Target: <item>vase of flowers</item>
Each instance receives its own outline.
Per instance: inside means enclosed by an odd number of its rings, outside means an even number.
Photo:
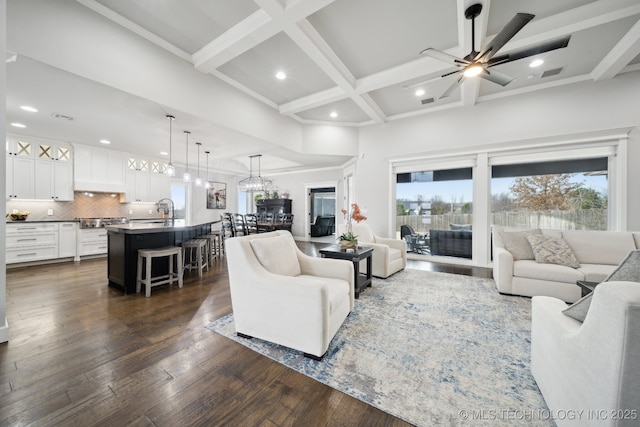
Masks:
[[[340,210],[343,214],[346,221],[346,232],[342,234],[338,237],[338,242],[339,246],[343,249],[347,249],[356,248],[358,243],[357,236],[353,234],[352,227],[352,223],[354,220],[358,223],[368,218],[362,214],[359,207],[357,203],[353,203],[351,206],[351,211],[350,213],[345,209]]]

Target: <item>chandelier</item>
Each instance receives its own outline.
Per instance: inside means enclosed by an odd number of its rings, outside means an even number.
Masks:
[[[271,183],[271,181],[267,179],[261,177],[260,172],[260,162],[261,154],[259,154],[250,156],[250,176],[238,182],[238,190],[245,192],[257,192],[264,191]],[[256,176],[253,175],[253,159],[257,157],[258,159],[258,175]]]

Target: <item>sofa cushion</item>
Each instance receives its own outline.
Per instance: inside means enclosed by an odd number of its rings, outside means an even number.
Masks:
[[[570,267],[554,264],[542,264],[532,260],[522,260],[513,262],[513,276],[518,277],[555,282],[571,283],[574,284],[579,280],[585,280],[583,273],[576,269]]]
[[[345,302],[349,301],[348,294],[349,296],[349,283],[346,281],[341,279],[320,277],[307,275],[301,275],[297,278],[304,278],[310,281],[326,283],[328,292],[329,312],[331,314]]]
[[[256,257],[262,266],[268,271],[274,274],[288,276],[297,276],[301,274],[301,269],[298,260],[292,237],[287,235],[281,235],[276,237],[254,239],[250,241],[253,250]]]
[[[527,239],[531,245],[535,258],[535,262],[542,263],[556,264],[574,268],[578,268],[580,265],[567,242],[562,239],[559,239],[549,236],[529,234]]]
[[[531,234],[540,234],[542,233],[540,229],[531,229],[533,230],[513,231],[503,231],[500,233],[505,249],[511,253],[514,260],[534,260],[535,258],[532,250],[531,245],[527,239],[527,236]]]
[[[579,231],[573,230],[562,232],[563,237],[569,245],[580,263],[618,265],[625,257],[629,252],[636,249],[636,245],[632,234],[628,232],[596,231]]]
[[[450,224],[450,230],[472,230],[472,224]]]
[[[600,282],[604,281],[607,276],[616,268],[610,265],[590,264],[581,264],[578,269],[584,276],[584,280],[592,282]]]

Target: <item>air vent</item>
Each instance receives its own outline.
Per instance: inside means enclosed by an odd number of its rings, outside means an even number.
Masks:
[[[66,120],[71,121],[75,120],[75,118],[67,115],[57,113],[53,113],[50,115],[54,118],[62,119]]]
[[[544,78],[554,76],[559,74],[563,71],[564,67],[560,67],[560,68],[553,69],[544,71],[541,76],[541,78]]]
[[[422,99],[421,102],[423,105],[426,104],[432,103],[434,102],[434,98],[425,98],[427,99]]]

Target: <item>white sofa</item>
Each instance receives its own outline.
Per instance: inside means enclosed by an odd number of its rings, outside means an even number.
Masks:
[[[552,297],[536,296],[532,300],[531,371],[551,413],[558,416],[555,420],[558,426],[640,426],[640,283],[634,282],[613,281],[600,284],[595,288],[590,307],[583,324],[561,312],[569,306],[561,300]]]
[[[373,248],[372,259],[372,275],[381,278],[386,278],[395,273],[405,268],[407,259],[406,250],[406,244],[404,240],[400,240],[380,237],[375,235],[367,224],[361,223],[355,223],[351,225],[353,234],[357,236],[358,245]],[[338,235],[346,233],[346,224],[342,224],[338,226]]]
[[[318,359],[326,352],[330,342],[354,306],[354,269],[352,263],[341,260],[312,257],[304,254],[298,249],[292,236],[288,231],[277,231],[227,239],[225,243],[232,307],[237,335],[249,338],[255,337],[304,352],[306,356]]]
[[[555,297],[567,302],[574,302],[581,297],[581,290],[575,283],[580,280],[599,282],[608,276],[630,251],[640,248],[640,233],[633,232],[556,230],[540,229],[542,234],[565,239],[580,264],[578,269],[561,265],[538,263],[532,259],[517,259],[506,249],[502,233],[523,231],[523,229],[506,229],[495,225],[492,234],[493,262],[493,276],[500,293],[535,297],[541,295]]]

